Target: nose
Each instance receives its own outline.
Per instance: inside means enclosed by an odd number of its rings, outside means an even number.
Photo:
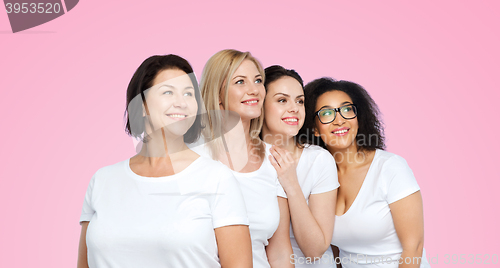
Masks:
[[[293,113],[298,113],[299,109],[299,105],[295,102],[293,102],[290,107],[289,106],[288,112]]]
[[[336,114],[335,120],[331,123],[338,125],[342,125],[344,124],[346,120],[340,115],[340,111],[334,111]]]
[[[185,100],[183,95],[181,94],[176,94],[173,104],[173,106],[177,108],[181,108],[183,109],[187,107],[187,104]]]
[[[259,87],[263,86],[261,85],[263,84],[259,84],[251,83],[247,92],[248,95],[257,96],[259,93]]]

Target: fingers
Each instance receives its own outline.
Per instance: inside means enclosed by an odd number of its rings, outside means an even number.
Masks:
[[[277,148],[271,148],[270,151],[271,154],[279,165],[282,166],[282,162],[283,160],[282,155],[275,149]]]
[[[273,145],[270,150],[271,153],[276,159],[280,165],[281,167],[284,163],[289,164],[293,164],[295,161],[293,157],[292,153],[286,150]]]
[[[268,156],[270,162],[274,168],[275,168],[278,173],[279,171],[281,168],[281,167],[274,157],[271,155]]]

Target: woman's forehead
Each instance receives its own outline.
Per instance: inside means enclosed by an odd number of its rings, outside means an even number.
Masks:
[[[333,91],[326,92],[319,96],[317,102],[317,107],[329,106],[333,107],[337,107],[341,106],[346,103],[352,103],[352,101],[350,97],[345,92],[337,90],[333,90]]]

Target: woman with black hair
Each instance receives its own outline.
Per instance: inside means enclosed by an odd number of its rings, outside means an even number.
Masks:
[[[82,227],[78,258],[78,268],[171,267],[252,267],[252,249],[244,200],[238,185],[230,170],[222,164],[211,159],[200,156],[188,148],[186,143],[194,142],[200,135],[202,129],[201,114],[202,100],[192,68],[186,60],[176,55],[153,56],[145,60],[136,71],[127,88],[126,133],[143,141],[137,155],[116,164],[99,169],[89,183],[80,219]]]
[[[335,222],[332,243],[340,249],[339,258],[335,260],[344,267],[429,267],[423,248],[424,237],[423,208],[420,189],[410,168],[402,157],[385,151],[383,127],[379,117],[378,107],[366,91],[360,85],[346,81],[336,81],[330,78],[319,78],[306,85],[306,123],[300,134],[307,136],[311,143],[319,145],[328,150],[333,156],[337,165],[338,176],[340,184],[337,197]]]

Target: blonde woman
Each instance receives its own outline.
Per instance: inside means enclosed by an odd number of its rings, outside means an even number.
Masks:
[[[265,75],[260,63],[248,52],[242,52],[234,50],[223,50],[212,56],[204,67],[201,82],[202,95],[208,114],[209,130],[203,133],[205,145],[193,149],[201,154],[208,154],[230,168],[239,183],[245,202],[249,220],[249,225],[252,243],[253,264],[255,268],[276,267],[294,267],[289,258],[292,252],[289,234],[289,224],[290,220],[286,196],[277,179],[276,171],[269,161],[269,148],[262,142],[258,136],[263,123],[263,104],[265,96],[264,81]],[[235,121],[239,122],[233,127]]]

